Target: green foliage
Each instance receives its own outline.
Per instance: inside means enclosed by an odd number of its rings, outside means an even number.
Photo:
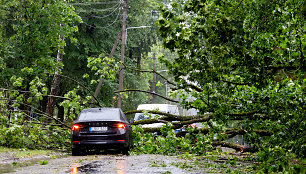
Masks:
[[[142,128],[139,126],[133,126],[133,153],[155,154],[172,155],[176,155],[184,153],[188,155],[190,154],[188,153],[202,155],[214,148],[211,145],[211,140],[212,140],[210,135],[204,135],[201,133],[197,133],[199,134],[194,133],[194,128],[185,128],[188,132],[185,137],[178,137],[174,131],[168,123],[161,128],[161,136],[157,136],[153,133],[144,133]]]
[[[47,165],[48,163],[48,161],[40,161],[40,164],[43,165]]]
[[[282,172],[297,173],[303,173],[305,172],[305,168],[303,166],[295,164],[291,165],[290,166],[290,161],[293,157],[291,153],[286,152],[287,150],[281,147],[277,146],[276,147],[263,149],[262,151],[258,153],[258,161],[261,162],[259,170],[259,172],[268,173]]]
[[[79,17],[75,14],[70,6],[63,1],[34,1],[30,0],[16,1],[8,1],[4,0],[1,4],[0,9],[6,11],[6,15],[0,17],[3,22],[1,25],[5,29],[3,33],[6,42],[10,49],[9,55],[3,58],[6,64],[5,71],[1,73],[8,75],[12,72],[18,72],[27,70],[30,74],[38,74],[43,72],[48,73],[52,73],[60,65],[55,62],[56,59],[55,54],[61,47],[65,45],[65,41],[60,39],[58,35],[62,35],[66,37],[71,37],[73,33],[77,31],[77,27],[73,25],[75,21],[80,21]]]
[[[70,130],[66,128],[61,128],[61,127],[46,125],[48,126],[39,125],[29,123],[25,125],[15,124],[10,124],[8,128],[6,125],[1,124],[0,135],[0,145],[3,146],[15,148],[41,149],[57,149],[68,150],[70,143]]]
[[[81,111],[86,108],[85,107],[84,104],[86,104],[90,99],[91,98],[87,98],[87,100],[82,100],[81,96],[77,94],[77,90],[75,88],[74,90],[70,91],[66,94],[65,93],[65,97],[72,99],[70,100],[64,100],[60,105],[64,107],[65,111],[64,111],[66,116],[67,115],[69,120],[71,121],[75,120]]]
[[[200,113],[212,112],[214,116],[210,123],[217,123],[217,125],[226,125],[231,120],[235,119],[242,120],[240,127],[248,131],[261,129],[271,132],[271,136],[262,137],[255,133],[247,133],[245,137],[250,145],[262,151],[262,156],[269,156],[275,160],[276,155],[269,155],[270,151],[264,149],[270,149],[278,154],[277,146],[284,151],[280,155],[285,155],[293,153],[299,157],[305,157],[305,80],[305,47],[306,43],[305,24],[305,2],[300,0],[279,1],[277,4],[273,1],[241,1],[211,0],[205,1],[189,0],[183,5],[173,4],[171,8],[167,7],[160,7],[161,13],[157,25],[165,47],[179,55],[172,61],[162,59],[178,84],[178,90],[172,92],[172,96],[182,98],[182,105],[188,108],[192,107],[198,109]],[[217,134],[223,127],[216,128],[214,124],[209,125]],[[281,167],[276,166],[275,171],[283,171]],[[192,85],[196,86],[198,90],[193,90]],[[281,165],[290,165],[287,161]]]
[[[88,65],[87,65],[91,70],[97,72],[94,74],[100,76],[101,79],[111,79],[111,80],[115,79],[115,72],[119,70],[119,65],[115,64],[115,60],[112,58],[108,58],[103,55],[105,54],[101,54],[98,58],[93,57],[89,57],[88,60]]]

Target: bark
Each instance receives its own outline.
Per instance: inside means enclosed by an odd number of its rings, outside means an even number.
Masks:
[[[170,123],[172,124],[171,128],[174,129],[180,128],[186,125],[189,125],[193,123],[202,122],[208,122],[214,116],[211,114],[209,114],[201,116],[174,116],[170,114],[168,115],[170,116],[165,116],[163,117],[150,119],[135,121],[132,125],[146,124],[159,123]],[[155,129],[150,129],[144,128],[145,132],[147,131],[151,132],[153,130],[157,132],[161,131],[159,129],[161,128]],[[170,122],[172,121],[179,121],[177,122]],[[160,112],[156,112],[152,111],[155,113],[159,113]],[[156,131],[157,130],[159,131]]]
[[[53,116],[54,107],[55,99],[53,96],[55,96],[57,94],[57,90],[59,83],[59,77],[58,72],[55,72],[52,84],[51,91],[47,106],[48,114],[51,116]]]
[[[58,109],[58,114],[57,118],[62,122],[64,122],[64,107],[59,105],[57,102],[56,105]]]
[[[48,96],[43,96],[43,98],[40,102],[40,110],[42,111],[46,111],[47,109]]]
[[[219,146],[232,148],[236,150],[236,151],[245,152],[256,152],[256,149],[252,147],[243,146],[238,144],[228,142],[220,141],[213,141],[212,144],[214,146]]]
[[[47,110],[48,110],[47,113],[51,116],[53,116],[54,106],[55,100],[53,96],[56,95],[57,95],[57,90],[59,85],[59,81],[60,79],[59,72],[62,70],[60,69],[59,69],[55,72],[51,88],[50,96],[51,94],[51,96],[48,101]],[[63,56],[62,52],[64,48],[63,47],[59,49],[57,55],[57,60],[58,62],[62,62],[63,58]],[[62,41],[64,40],[64,36],[62,35],[59,36]]]
[[[141,67],[141,54],[138,58],[137,56],[137,66],[136,66],[138,70],[137,72],[139,76],[140,75],[140,71],[139,71]]]
[[[154,114],[158,114],[159,115],[164,116],[166,117],[162,117],[158,118],[161,120],[172,121],[185,121],[193,119],[197,119],[202,118],[207,116],[212,115],[212,113],[203,115],[187,116],[175,115],[168,113],[156,111],[152,110],[154,111],[144,110],[132,110],[134,111],[130,111],[124,112],[126,116],[127,115],[138,113],[146,112]]]
[[[249,131],[242,129],[236,129],[230,128],[226,130],[226,132],[220,134],[224,134],[225,136],[225,134],[229,136],[228,138],[231,138],[237,135],[243,135],[249,132],[254,132],[259,135],[262,136],[271,136],[272,134],[272,133],[266,130],[253,130]]]

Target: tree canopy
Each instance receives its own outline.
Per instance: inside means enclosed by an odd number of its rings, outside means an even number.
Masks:
[[[135,109],[138,104],[152,102],[165,103],[165,99],[177,102],[186,109],[195,108],[198,112],[197,116],[187,118],[166,114],[158,119],[151,119],[141,122],[146,123],[179,121],[160,129],[164,136],[168,132],[177,144],[195,140],[186,131],[176,135],[173,130],[197,121],[204,122],[205,129],[192,131],[205,143],[200,144],[201,153],[205,153],[207,147],[225,145],[223,140],[242,133],[249,146],[258,152],[258,161],[267,166],[273,163],[280,172],[293,153],[297,157],[305,158],[305,87],[306,3],[301,0],[259,0],[255,1],[239,0],[128,0],[126,55],[124,64],[125,70],[124,91],[117,91],[118,87],[120,60],[119,43],[116,49],[113,44],[120,39],[122,20],[122,1],[74,0],[0,0],[0,144],[17,147],[36,145],[35,147],[49,147],[53,142],[58,149],[62,140],[66,147],[68,143],[69,131],[66,130],[81,110],[93,104],[97,106],[115,107],[117,93],[121,92],[123,99],[123,111]],[[96,103],[91,103],[91,98],[100,78],[104,80]],[[56,97],[54,115],[46,114],[48,98]],[[60,81],[56,96],[52,91],[55,87],[55,75],[60,75]],[[234,121],[238,123],[234,130],[227,127]],[[279,159],[283,164],[276,163],[278,155],[286,157]],[[156,100],[150,95],[163,96]],[[63,60],[57,59],[59,54],[63,54]],[[55,130],[55,134],[49,134],[48,130]],[[175,136],[190,137],[184,140]],[[167,143],[168,139],[156,139]],[[109,56],[114,46],[114,55]],[[142,144],[145,138],[136,143]],[[18,125],[32,123],[22,127]],[[32,137],[32,141],[28,140],[27,136]]]
[[[280,147],[293,152],[297,155],[302,157],[306,154],[305,147],[305,47],[306,43],[305,24],[305,2],[300,0],[280,1],[241,1],[213,0],[202,1],[198,0],[188,0],[183,5],[175,3],[170,7],[162,7],[160,17],[158,21],[159,32],[165,47],[177,53],[178,57],[171,61],[164,60],[170,72],[174,77],[179,89],[174,91],[174,94],[183,96],[183,105],[187,108],[196,108],[202,113],[214,113],[209,125],[218,132],[218,126],[213,126],[214,122],[221,125],[227,124],[229,120],[241,120],[239,127],[249,131],[247,138],[251,144],[262,150],[271,148]],[[272,132],[272,136],[262,138],[251,130],[262,129]],[[192,98],[181,92],[186,91]]]

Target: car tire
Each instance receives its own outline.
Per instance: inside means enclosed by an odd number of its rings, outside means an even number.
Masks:
[[[71,150],[72,154],[72,156],[78,156],[82,153],[80,153],[80,149],[78,148],[72,148],[72,152]]]
[[[121,149],[121,153],[124,155],[129,155],[130,148],[130,144],[128,147]]]

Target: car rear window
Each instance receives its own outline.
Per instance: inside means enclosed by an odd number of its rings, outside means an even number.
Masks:
[[[144,113],[136,113],[135,116],[135,121],[143,120],[148,119],[149,119],[149,116],[147,115],[142,114]]]
[[[96,111],[91,111],[81,112],[81,114],[79,116],[78,121],[121,121],[120,114],[119,110],[98,110]]]

